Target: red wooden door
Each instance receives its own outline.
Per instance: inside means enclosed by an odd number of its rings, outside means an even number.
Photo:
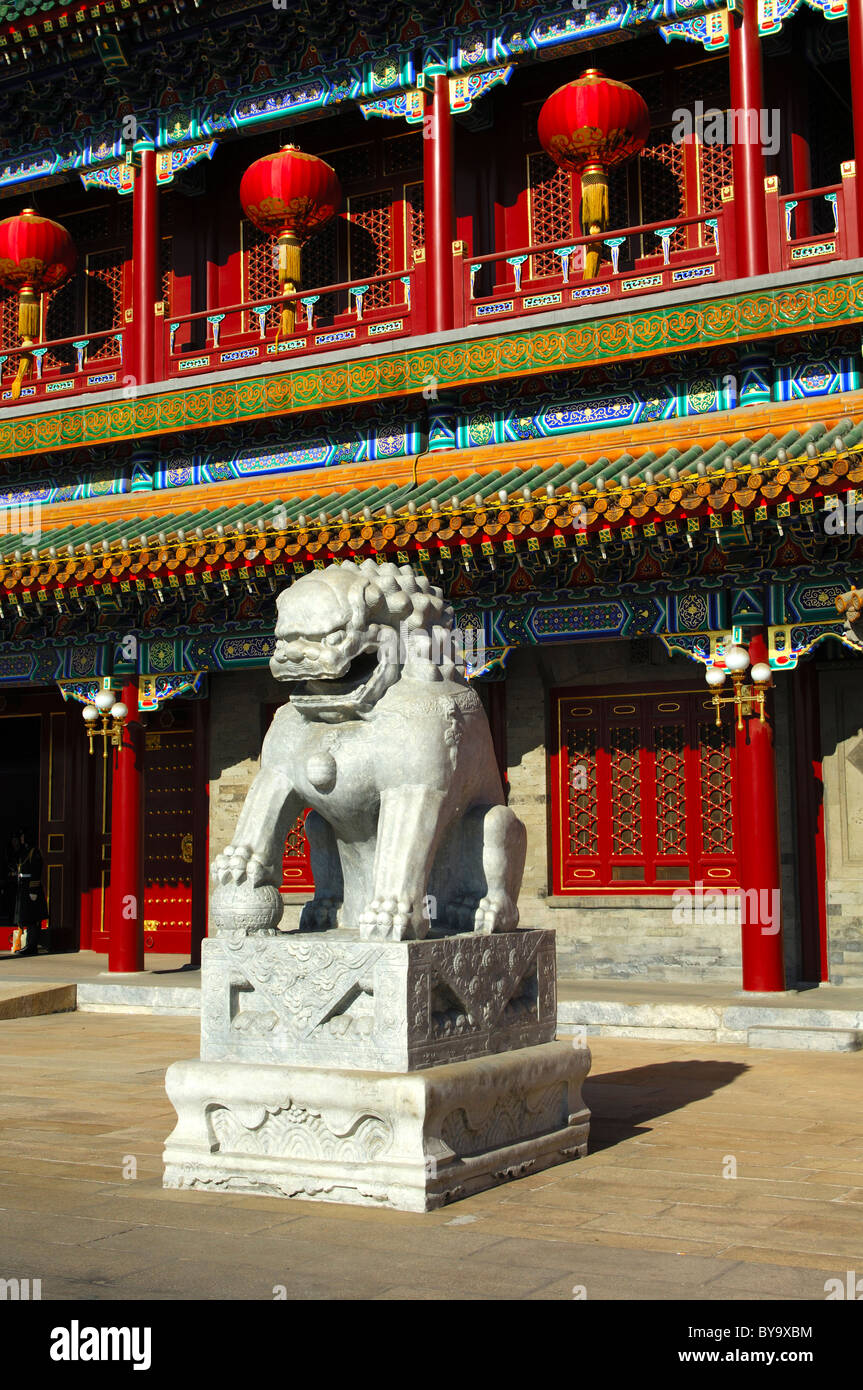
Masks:
[[[732,726],[726,718],[718,728],[709,698],[703,690],[667,690],[650,693],[560,691],[553,701],[552,783],[553,795],[553,875],[555,892],[672,891],[677,887],[700,882],[729,887],[738,885],[738,847],[735,834],[735,757]]]
[[[147,730],[145,734],[144,801],[144,950],[171,952],[188,952],[191,939],[194,796],[194,755],[192,722],[185,717],[174,726]]]
[[[42,719],[41,780],[39,840],[43,858],[43,883],[49,907],[50,946],[53,951],[75,950],[78,945],[78,901],[80,864],[77,841],[80,830],[80,807],[78,797],[81,764],[87,753],[79,705],[65,705],[60,708],[45,710]]]

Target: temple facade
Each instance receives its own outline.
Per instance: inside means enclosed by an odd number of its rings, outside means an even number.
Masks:
[[[276,595],[297,576],[346,558],[412,565],[443,587],[454,607],[471,677],[485,702],[510,803],[530,831],[521,920],[556,930],[561,975],[715,982],[774,992],[803,983],[863,984],[863,724],[858,647],[842,598],[863,575],[863,194],[863,0],[663,0],[632,6],[541,0],[166,3],[102,0],[61,6],[0,2],[0,218],[57,222],[74,245],[75,266],[56,287],[22,289],[1,253],[0,350],[0,846],[28,825],[43,851],[50,949],[104,951],[112,970],[138,969],[149,951],[197,957],[206,928],[208,860],[228,843],[271,717],[286,693],[269,674]],[[646,106],[650,132],[623,163],[607,158],[607,209],[582,223],[589,178],[542,136],[549,96],[595,69]],[[302,238],[301,274],[239,187],[250,167],[288,146],[325,163],[338,179],[339,204]],[[301,818],[285,842],[282,887],[291,923],[314,884]],[[22,338],[24,297],[39,329]]]

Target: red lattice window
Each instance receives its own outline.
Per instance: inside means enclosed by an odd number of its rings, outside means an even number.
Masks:
[[[810,103],[810,143],[812,167],[811,171],[812,187],[820,187],[840,182],[842,162],[854,158],[851,125],[835,97],[830,97],[825,91],[823,99]],[[813,212],[821,206],[820,200],[813,200]]]
[[[391,190],[381,190],[370,193],[351,197],[349,201],[349,279],[356,280],[388,273],[392,268],[392,206],[393,196]],[[392,301],[392,282],[370,286],[364,300],[364,309],[387,307]]]
[[[160,243],[160,265],[159,269],[160,281],[160,297],[164,304],[164,314],[169,315],[173,288],[173,252],[172,237],[162,237]]]
[[[641,855],[642,849],[640,745],[640,731],[637,726],[625,725],[610,728],[609,735],[611,800],[614,810],[612,821],[612,853],[619,856]]]
[[[257,229],[252,223],[245,220],[242,224],[243,269],[242,299],[247,302],[271,299],[275,305],[279,295],[276,243],[273,238]],[[337,283],[341,280],[338,262],[338,222],[334,220],[311,236],[302,248],[302,289],[313,290],[318,286]],[[314,321],[319,323],[332,316],[336,308],[334,295],[321,297],[314,307]],[[278,312],[274,307],[267,316],[267,330],[274,331],[278,323]],[[245,330],[250,331],[258,327],[258,318],[250,313],[246,317]],[[298,324],[304,323],[304,311],[300,308],[297,315]]]
[[[78,276],[74,276],[64,285],[42,297],[42,339],[49,341],[70,337],[82,331],[82,313],[80,281]],[[73,368],[77,360],[74,348],[69,343],[47,353],[44,360],[44,367],[65,370]]]
[[[339,221],[334,219],[312,235],[303,248],[302,272],[304,289],[313,290],[317,287],[341,282],[345,277],[340,273],[339,256]],[[321,323],[330,320],[337,310],[337,294],[322,295],[314,306],[314,322]]]
[[[242,264],[243,272],[242,301],[247,302],[261,301],[273,297],[274,303],[279,292],[275,244],[273,238],[257,229],[251,222],[244,220],[242,224]],[[278,323],[278,314],[274,308],[267,316],[267,328],[274,331]],[[258,325],[258,318],[247,313],[244,327],[247,332]]]
[[[574,234],[572,183],[570,174],[560,168],[543,152],[528,154],[529,226],[530,244],[537,245],[564,240]],[[552,252],[543,252],[531,258],[531,279],[561,274],[561,260]]]
[[[700,202],[700,211],[711,211],[721,206],[721,190],[723,186],[733,186],[733,157],[731,145],[705,144],[699,142],[698,147]]]
[[[191,931],[195,761],[192,729],[171,727],[147,732],[145,736],[143,841],[144,931],[146,950],[187,951]]]
[[[738,874],[734,831],[736,762],[732,726],[724,721],[717,729],[705,691],[673,689],[649,694],[565,691],[554,696],[553,710],[556,733],[551,752],[554,864],[554,892],[669,890],[685,885],[738,886]]]
[[[675,220],[686,215],[685,147],[682,142],[655,139],[641,154],[638,161],[640,186],[641,222],[645,224]],[[661,250],[660,241],[647,233],[643,238],[645,254],[654,254]],[[685,245],[685,229],[678,229],[670,240],[671,251],[683,249]]]
[[[700,764],[699,768],[702,808],[702,853],[712,855],[733,850],[732,752],[727,729],[724,725],[717,728],[714,722],[705,722],[698,725]]]
[[[18,296],[16,292],[5,292],[0,300],[0,343],[4,350],[18,345],[20,341],[18,333]]]
[[[378,147],[375,141],[361,144],[355,145],[324,153],[322,157],[333,167],[342,185],[373,179],[378,171]]]
[[[415,262],[414,252],[425,249],[425,224],[424,185],[420,183],[405,185],[406,249],[405,265],[409,268]]]
[[[630,204],[630,170],[628,164],[611,171],[609,177],[609,234],[618,229],[638,224],[639,219],[637,213],[633,214]],[[622,269],[630,258],[628,249],[625,244],[621,249],[620,264]]]
[[[387,139],[384,143],[384,171],[387,175],[412,172],[421,170],[423,161],[422,138],[419,132],[411,132],[407,134]]]
[[[86,259],[85,306],[85,331],[91,334],[122,326],[123,316],[123,296],[124,252],[120,247],[89,254]],[[88,361],[117,355],[117,341],[113,338],[105,338],[94,343],[88,352]]]
[[[596,756],[597,748],[597,732],[595,728],[570,725],[566,732],[567,772],[567,789],[565,801],[567,815],[568,853],[570,857],[593,856],[598,852],[598,802]]]
[[[657,848],[660,854],[685,854],[687,846],[687,829],[685,817],[680,816],[680,807],[685,797],[685,728],[679,724],[658,725],[655,731],[655,792]]]

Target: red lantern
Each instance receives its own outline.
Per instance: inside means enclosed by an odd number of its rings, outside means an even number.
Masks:
[[[538,135],[543,148],[560,167],[581,174],[582,192],[581,223],[584,232],[604,232],[608,226],[608,169],[633,157],[644,147],[649,131],[649,113],[643,98],[626,84],[607,78],[598,69],[588,69],[577,79],[557,89],[544,103],[538,119]],[[586,254],[584,277],[589,279],[598,272],[599,246],[590,246]]]
[[[278,276],[283,293],[292,293],[300,287],[301,244],[317,229],[333,217],[341,203],[342,195],[338,178],[332,167],[319,157],[302,152],[293,145],[286,145],[276,153],[262,157],[247,169],[240,182],[240,199],[246,216],[261,230],[277,237],[279,251]],[[283,308],[279,333],[292,333],[295,319],[295,304]]]
[[[59,288],[74,270],[76,259],[74,243],[66,230],[60,224],[40,216],[32,209],[25,209],[21,214],[0,221],[0,284],[19,293],[19,334],[25,348],[31,347],[39,337],[39,298],[42,292]],[[12,389],[12,398],[17,399],[20,395],[22,381],[33,358],[27,351],[20,355],[18,370]]]

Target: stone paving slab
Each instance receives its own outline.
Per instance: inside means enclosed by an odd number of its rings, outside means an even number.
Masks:
[[[858,1268],[863,1247],[863,1133],[859,1055],[750,1050],[736,1045],[652,1043],[647,1063],[641,1042],[598,1037],[585,1095],[595,1114],[588,1157],[490,1191],[429,1215],[161,1189],[161,1150],[174,1118],[162,1084],[168,1063],[198,1053],[197,1020],[90,1014],[59,1014],[0,1023],[0,1277],[42,1277],[45,1300],[272,1299],[274,1286],[284,1285],[288,1299],[570,1300],[577,1284],[593,1299],[822,1300],[825,1280]],[[137,1159],[137,1178],[121,1176],[129,1155]],[[738,1177],[722,1177],[729,1156],[736,1160]]]

